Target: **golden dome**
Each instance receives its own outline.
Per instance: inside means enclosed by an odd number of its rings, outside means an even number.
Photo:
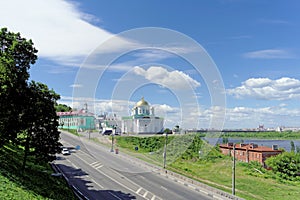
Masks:
[[[144,100],[144,97],[142,97],[142,99],[138,102],[136,103],[136,107],[145,106],[149,106],[148,102]]]

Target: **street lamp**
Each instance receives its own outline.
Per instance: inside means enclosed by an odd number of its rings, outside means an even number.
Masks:
[[[166,151],[167,149],[167,145],[168,135],[169,131],[166,131],[165,136],[166,136],[165,141],[164,151],[163,158],[164,158],[163,167],[165,170],[166,166],[166,159],[167,155]]]
[[[113,131],[111,135],[112,135],[112,139],[111,152],[114,152],[114,136],[116,131],[116,127],[114,124],[113,129]]]
[[[111,148],[111,152],[114,152],[114,133],[110,134],[112,135],[112,141]]]
[[[235,142],[233,145],[233,159],[232,174],[232,195],[235,195],[235,167],[236,163],[235,158]]]

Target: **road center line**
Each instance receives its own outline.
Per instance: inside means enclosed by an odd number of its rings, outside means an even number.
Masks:
[[[163,186],[161,186],[162,189],[167,190],[169,190]]]
[[[104,189],[104,187],[93,179],[91,178],[92,183],[93,182],[97,185],[102,189]]]

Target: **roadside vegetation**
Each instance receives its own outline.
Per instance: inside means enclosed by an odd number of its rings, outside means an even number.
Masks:
[[[58,130],[58,118],[55,107],[56,103],[60,96],[50,89],[45,84],[31,80],[29,70],[37,59],[37,51],[33,45],[32,41],[22,37],[20,33],[13,33],[2,27],[0,30],[0,105],[1,105],[0,118],[0,199],[73,199],[72,192],[61,178],[55,178],[50,176],[53,171],[50,167],[49,163],[55,159],[55,154],[61,151],[61,144],[59,141],[60,133]]]
[[[68,186],[65,180],[61,177],[56,177],[50,175],[54,172],[53,171],[48,162],[37,162],[35,158],[30,156],[28,158],[26,167],[24,171],[21,171],[20,168],[24,154],[23,150],[17,147],[11,145],[7,145],[0,149],[0,161],[1,165],[0,172],[0,199],[6,200],[17,199],[71,199],[69,200],[76,199],[74,195]]]
[[[224,155],[219,152],[218,147],[213,147],[202,140],[199,134],[188,134],[181,136],[168,136],[167,155],[167,169],[189,177],[212,186],[231,193],[232,179],[232,158]],[[286,199],[297,199],[300,195],[300,173],[300,153],[286,152],[279,156],[268,158],[267,163],[274,170],[267,170],[258,163],[254,162],[249,163],[237,162],[236,169],[236,195],[246,199],[260,199],[264,200],[268,199],[277,200]],[[127,150],[137,157],[162,166],[163,164],[163,157],[164,147],[166,136],[143,137],[123,136],[117,138],[117,146]],[[135,147],[139,147],[136,152]]]

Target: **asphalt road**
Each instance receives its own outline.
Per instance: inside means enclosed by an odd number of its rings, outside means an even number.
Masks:
[[[80,150],[71,150],[71,155],[64,156],[60,154],[58,158],[55,162],[56,166],[62,171],[70,183],[89,199],[125,200],[138,199],[158,200],[163,199],[178,200],[182,199],[193,200],[205,200],[212,199],[209,195],[192,189],[180,183],[167,178],[156,173],[155,169],[151,168],[146,165],[136,163],[136,158],[133,163],[132,158],[127,155],[110,152],[110,147],[103,146],[95,143],[84,138],[78,137],[68,133],[62,132],[61,137],[61,142],[67,147],[71,149],[77,146],[80,146]]]

